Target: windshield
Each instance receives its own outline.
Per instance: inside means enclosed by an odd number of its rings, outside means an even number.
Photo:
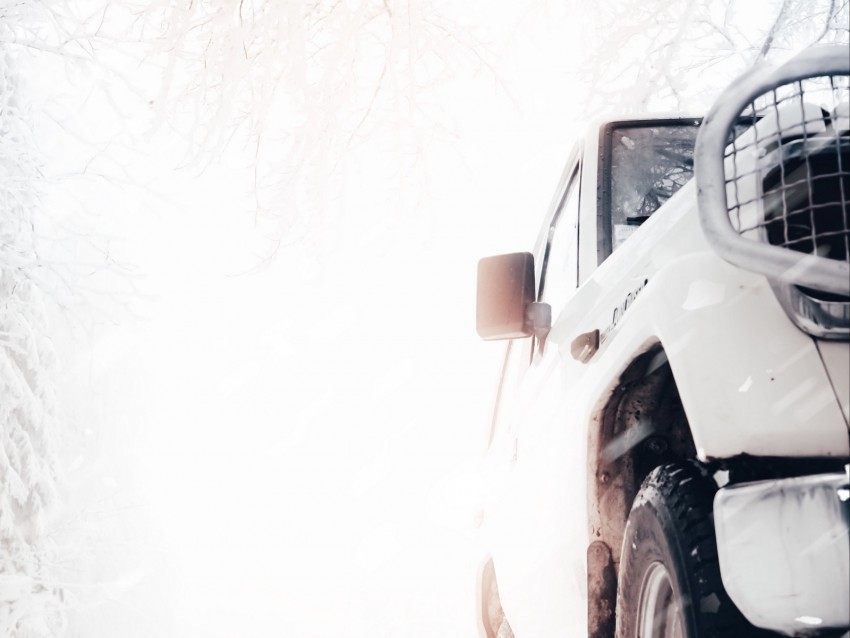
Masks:
[[[652,122],[644,125],[638,124],[615,128],[612,133],[611,143],[610,168],[612,249],[616,250],[632,233],[693,176],[693,152],[699,121],[692,121],[663,124]]]

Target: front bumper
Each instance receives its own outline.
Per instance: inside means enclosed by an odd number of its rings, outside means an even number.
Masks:
[[[741,484],[720,489],[715,497],[714,512],[721,576],[727,592],[751,624],[790,636],[816,635],[822,630],[850,628],[850,474],[835,473]]]

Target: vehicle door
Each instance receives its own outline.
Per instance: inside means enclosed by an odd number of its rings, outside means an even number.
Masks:
[[[570,418],[561,353],[542,338],[512,341],[495,424],[502,446],[498,454],[508,461],[498,510],[500,538],[496,539],[494,559],[503,606],[517,636],[583,635],[586,629],[586,593],[585,556],[587,547],[585,481],[585,436]],[[563,192],[543,232],[542,253],[535,256],[539,266],[538,300],[551,304],[553,321],[567,307],[576,292],[578,281],[578,252],[581,163],[578,157],[566,171]],[[516,386],[505,386],[512,374]]]

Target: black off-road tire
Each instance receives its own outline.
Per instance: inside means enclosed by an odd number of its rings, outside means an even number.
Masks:
[[[725,592],[720,575],[713,519],[713,497],[717,490],[716,483],[697,462],[658,466],[645,480],[634,502],[625,531],[618,580],[616,638],[651,638],[668,635],[681,635],[687,638],[765,638],[775,634],[752,628]],[[669,614],[655,614],[654,631],[640,632],[641,597],[660,592],[656,600],[670,600],[672,605],[679,605]],[[674,618],[678,614],[681,632],[664,633],[665,617],[671,627],[677,622]],[[654,614],[645,612],[648,619]],[[664,609],[665,602],[657,604]]]

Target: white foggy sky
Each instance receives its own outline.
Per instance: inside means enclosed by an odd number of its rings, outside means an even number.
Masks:
[[[99,544],[78,566],[76,630],[82,636],[296,637],[470,636],[475,628],[475,464],[484,444],[502,346],[480,343],[474,331],[475,265],[482,255],[529,248],[569,150],[573,104],[562,78],[568,47],[558,37],[559,24],[481,5],[479,18],[498,52],[498,76],[464,74],[427,96],[455,124],[456,139],[429,136],[421,141],[427,169],[407,192],[380,137],[353,149],[349,171],[313,237],[280,247],[272,260],[256,266],[267,248],[252,212],[250,157],[233,150],[205,168],[176,169],[174,145],[166,133],[145,139],[145,110],[121,104],[117,117],[78,73],[64,85],[65,65],[43,57],[31,82],[36,93],[67,99],[65,128],[84,136],[76,141],[44,118],[39,129],[50,175],[79,172],[85,159],[88,176],[53,181],[45,196],[45,218],[61,219],[70,207],[89,210],[97,244],[128,273],[139,294],[125,310],[96,295],[108,311],[93,323],[87,310],[77,308],[76,346],[57,340],[65,373],[60,395],[77,428],[91,430],[69,459],[68,488],[97,515]],[[84,280],[108,291],[116,278],[102,273]],[[146,144],[122,150],[123,129]],[[69,248],[61,242],[49,248],[61,257]]]

